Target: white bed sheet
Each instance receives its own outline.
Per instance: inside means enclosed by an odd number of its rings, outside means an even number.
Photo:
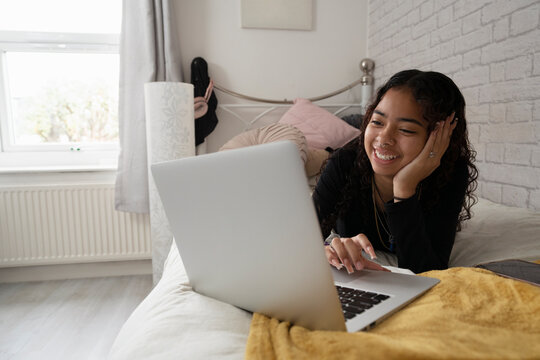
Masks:
[[[243,357],[251,320],[251,314],[233,306],[196,293],[191,287],[174,241],[164,266],[164,271],[161,279],[152,291],[135,310],[123,326],[112,347],[108,359],[238,359]]]
[[[110,352],[109,359],[174,359],[178,358],[201,359],[242,359],[244,355],[251,319],[251,314],[228,304],[194,293],[191,288],[176,246],[173,244],[165,265],[164,275],[154,289],[132,314],[119,333]],[[481,198],[479,203],[473,207],[474,216],[457,235],[449,266],[472,266],[478,263],[510,258],[517,258],[527,260],[540,260],[540,213],[496,204]],[[395,266],[396,258],[381,252],[377,254],[381,263]]]

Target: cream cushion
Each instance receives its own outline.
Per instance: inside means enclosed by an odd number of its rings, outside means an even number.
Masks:
[[[285,124],[276,123],[262,127],[250,130],[242,133],[234,137],[226,143],[220,148],[220,151],[240,148],[254,145],[286,140],[292,141],[297,147],[304,164],[306,164],[308,153],[308,149],[306,139],[304,135],[300,130],[293,126]]]
[[[328,151],[319,149],[312,148],[308,147],[307,160],[305,164],[306,176],[311,177],[320,174],[323,165],[328,158],[330,154]]]

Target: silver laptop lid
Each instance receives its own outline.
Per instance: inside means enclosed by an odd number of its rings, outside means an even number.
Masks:
[[[322,244],[322,237],[316,216],[302,162],[297,147],[291,142],[285,141],[226,151],[152,165],[151,170],[190,282],[197,292],[232,304],[253,312],[258,312],[312,329],[329,330],[345,330],[344,319]]]

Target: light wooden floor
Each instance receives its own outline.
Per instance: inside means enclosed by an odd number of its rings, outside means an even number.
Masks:
[[[114,277],[4,284],[0,284],[0,360],[21,359],[105,359],[108,352],[119,330],[134,309],[150,291],[152,287],[152,275]]]

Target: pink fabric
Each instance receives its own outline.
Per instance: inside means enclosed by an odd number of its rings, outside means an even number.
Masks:
[[[205,97],[195,97],[194,100],[194,118],[197,119],[203,116],[207,113],[208,109],[208,105],[207,104],[212,93],[213,89],[213,81],[211,78],[210,81],[205,93]]]
[[[344,145],[356,137],[360,135],[360,131],[326,110],[314,104],[310,100],[300,98],[295,100],[294,104],[283,116],[278,122],[281,123],[291,125],[301,130],[306,138],[308,146],[317,149],[325,149],[328,147],[336,149]]]

